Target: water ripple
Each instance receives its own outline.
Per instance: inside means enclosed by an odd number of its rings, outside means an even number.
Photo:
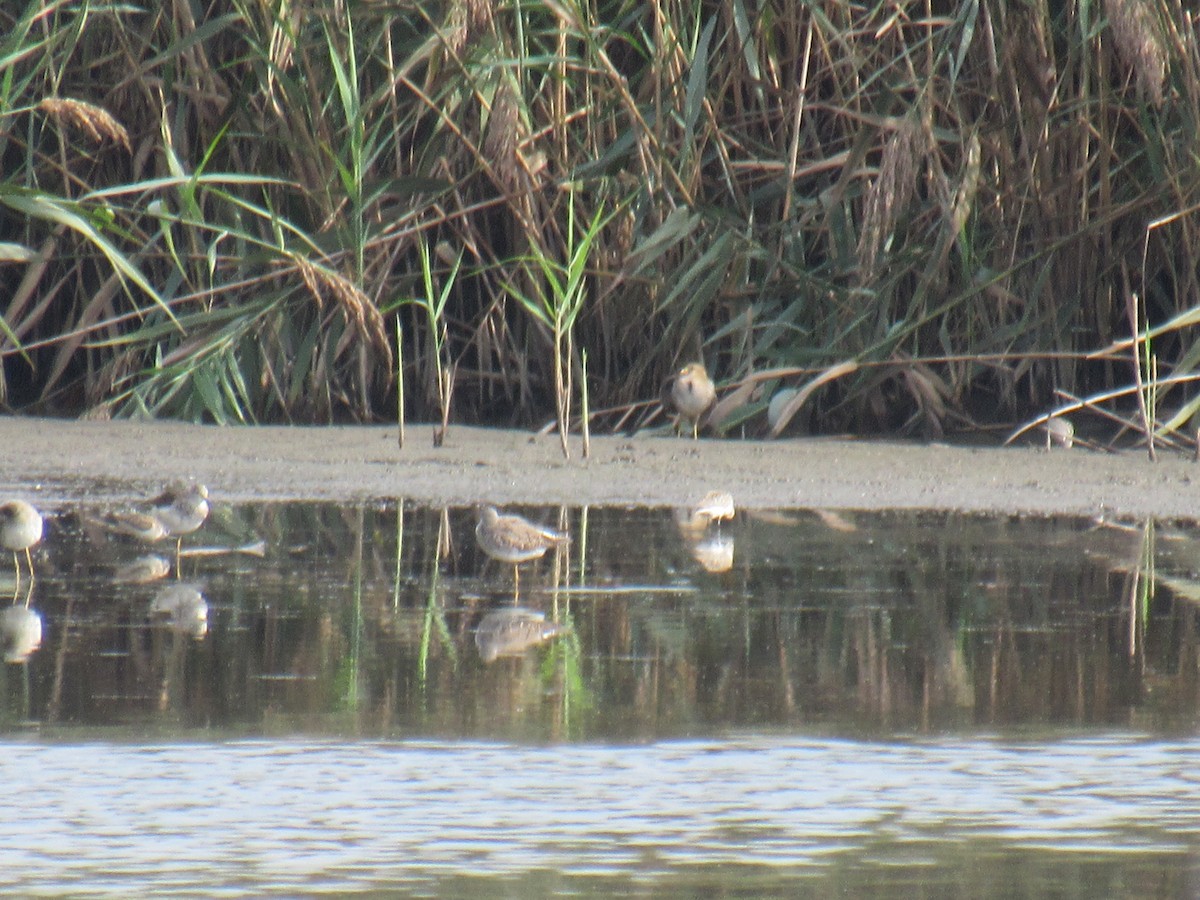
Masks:
[[[990,739],[918,740],[896,743],[761,737],[624,746],[601,745],[521,746],[483,743],[250,741],[151,745],[6,743],[0,750],[0,772],[8,789],[8,813],[0,818],[0,888],[117,895],[134,891],[349,890],[436,882],[439,878],[551,871],[578,876],[667,874],[681,867],[734,862],[796,872],[823,866],[835,854],[849,850],[879,854],[883,845],[912,864],[936,846],[988,837],[1004,846],[1066,850],[1101,846],[1120,853],[1200,851],[1200,808],[1195,805],[1200,739],[1162,741],[1131,735],[1027,743]]]

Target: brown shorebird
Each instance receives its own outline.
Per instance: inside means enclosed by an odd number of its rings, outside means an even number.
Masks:
[[[34,507],[25,501],[13,499],[0,503],[0,545],[13,552],[17,588],[20,584],[19,552],[23,550],[27,558],[30,580],[35,579],[30,549],[43,538],[43,518]]]
[[[169,487],[161,494],[153,500],[151,513],[164,527],[168,536],[174,536],[177,541],[175,559],[176,576],[179,577],[179,570],[182,536],[197,531],[209,515],[208,491],[205,485],[194,483],[178,483]]]
[[[108,531],[132,537],[147,543],[157,542],[167,536],[167,531],[162,522],[151,513],[132,510],[122,510],[95,520],[89,519],[87,521],[96,523]]]
[[[519,587],[519,563],[541,558],[550,547],[569,542],[569,536],[512,514],[501,514],[492,506],[484,505],[479,508],[477,525],[475,531],[477,542],[487,555],[499,561],[512,564],[514,568],[514,592]]]
[[[155,542],[167,536],[178,536],[197,531],[209,514],[208,489],[202,484],[179,482],[168,487],[161,494],[146,502],[147,507],[139,510],[124,510],[113,514],[98,523],[112,531],[134,537],[149,543]]]
[[[681,531],[695,535],[703,532],[711,523],[731,519],[735,514],[734,502],[731,494],[724,491],[710,491],[693,507],[679,507],[674,510],[674,519]]]
[[[167,535],[178,537],[199,530],[209,514],[208,491],[205,485],[193,483],[178,483],[169,487],[161,494],[151,501],[152,506],[151,513],[165,528]]]
[[[698,431],[703,419],[716,404],[716,389],[703,364],[697,361],[686,365],[664,382],[661,394],[663,406],[677,415],[677,423],[687,422],[690,426],[695,440],[698,436]]]
[[[125,510],[106,517],[98,523],[111,531],[131,536],[148,543],[153,543],[167,537],[175,537],[177,542],[175,564],[178,573],[182,537],[199,529],[209,515],[208,489],[202,484],[180,482],[170,486],[159,495],[148,502],[148,508],[140,510]]]
[[[488,612],[480,621],[476,629],[475,642],[483,662],[493,662],[498,656],[518,656],[530,647],[544,642],[569,630],[565,626],[546,621],[544,612],[518,607],[506,607]]]
[[[126,521],[131,526],[126,533],[135,535],[134,528],[143,527],[146,533],[138,535],[144,540],[153,541],[168,538],[175,538],[175,575],[179,576],[179,555],[184,545],[184,534],[190,534],[199,528],[209,516],[209,488],[186,481],[177,481],[150,501],[150,509],[127,516]]]

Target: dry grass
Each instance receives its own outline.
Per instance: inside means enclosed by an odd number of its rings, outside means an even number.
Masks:
[[[125,128],[106,110],[96,104],[70,98],[48,97],[38,102],[38,108],[65,128],[75,128],[84,132],[97,144],[101,144],[108,140],[120,144],[128,151],[132,150],[129,136]]]
[[[723,383],[757,385],[727,420],[729,429],[762,434],[772,393],[816,382],[802,416],[820,428],[934,433],[979,418],[1013,420],[1053,402],[1055,390],[1102,393],[1132,377],[1129,364],[1087,361],[1088,352],[1128,336],[1127,299],[1137,291],[1151,327],[1199,308],[1196,148],[1200,124],[1200,56],[1191,20],[1170,0],[1106,0],[1102,7],[987,1],[947,8],[782,2],[703,9],[672,0],[649,3],[404,6],[267,5],[221,0],[195,22],[193,7],[172,3],[139,23],[117,8],[89,19],[64,2],[1,18],[11,90],[0,98],[0,141],[13,166],[0,184],[11,263],[0,275],[14,301],[0,322],[6,353],[26,360],[9,370],[8,403],[67,412],[103,402],[116,410],[231,420],[389,416],[396,407],[392,366],[401,334],[408,407],[417,418],[438,416],[438,371],[455,369],[455,414],[470,421],[542,422],[587,355],[590,405],[600,424],[616,422],[682,362],[702,357]],[[543,274],[535,260],[564,262],[572,244],[570,203],[579,222],[615,210],[594,237],[565,370],[551,330],[512,295],[537,296]],[[418,246],[444,247],[435,281],[464,259],[443,315],[430,322],[411,301],[422,285]],[[1165,386],[1200,363],[1190,324],[1157,333],[1152,350]],[[34,110],[57,128],[24,128]]]

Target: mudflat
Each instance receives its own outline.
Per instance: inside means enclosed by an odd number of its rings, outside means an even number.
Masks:
[[[24,497],[51,508],[72,503],[128,500],[185,477],[204,481],[216,501],[407,499],[435,504],[465,504],[484,500],[500,504],[685,505],[711,490],[729,490],[738,506],[751,508],[922,509],[1011,513],[1151,516],[1192,520],[1200,513],[1200,466],[1182,454],[1166,453],[1151,463],[1144,452],[1106,453],[1077,448],[1047,450],[1039,446],[971,447],[924,443],[812,438],[760,441],[600,435],[592,437],[590,458],[583,460],[580,438],[571,438],[572,459],[563,459],[557,435],[451,425],[444,447],[432,447],[432,426],[409,424],[404,448],[399,448],[395,426],[206,426],[172,422],[88,421],[0,417],[0,495]]]

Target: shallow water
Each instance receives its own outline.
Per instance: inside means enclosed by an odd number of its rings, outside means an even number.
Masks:
[[[355,891],[503,894],[841,893],[886,896],[1192,896],[1200,891],[1200,605],[1189,598],[1200,559],[1198,536],[1149,525],[1097,528],[1079,521],[929,515],[761,514],[691,533],[666,510],[525,510],[574,536],[562,554],[522,568],[518,608],[564,631],[524,650],[485,644],[514,614],[512,568],[484,560],[474,544],[472,511],[292,504],[220,510],[186,548],[264,544],[264,553],[185,556],[182,582],[114,583],[113,575],[151,548],[118,540],[71,514],[51,522],[30,603],[9,618],[41,618],[41,646],[0,670],[0,774],[8,788],[8,815],[0,818],[0,889],[85,894]]]

